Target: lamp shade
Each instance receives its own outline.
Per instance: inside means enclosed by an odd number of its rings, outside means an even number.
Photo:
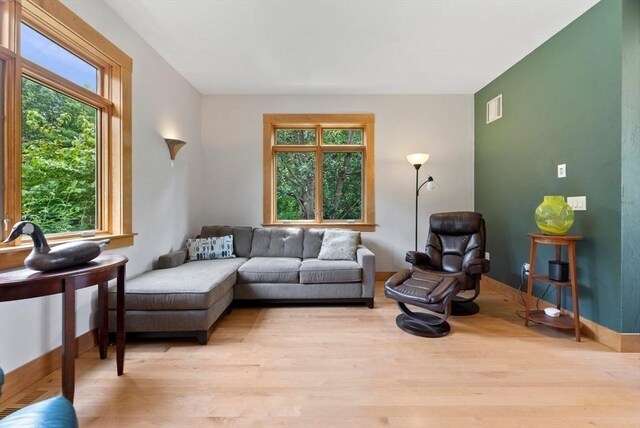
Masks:
[[[186,142],[185,142],[181,140],[165,138],[165,141],[168,147],[170,153],[171,161],[175,160],[176,155],[179,150],[184,146],[186,145]]]
[[[430,176],[428,181],[427,182],[426,187],[427,191],[432,191],[438,188],[438,184],[434,181],[432,177]]]
[[[429,154],[423,153],[413,153],[415,154],[411,154],[407,155],[407,159],[409,163],[415,166],[424,164],[429,158]]]

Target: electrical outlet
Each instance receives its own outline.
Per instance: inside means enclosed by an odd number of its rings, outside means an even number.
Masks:
[[[587,207],[586,196],[579,196],[575,197],[567,197],[567,202],[570,207],[575,211],[586,211]]]
[[[523,270],[525,275],[528,275],[530,271],[530,267],[529,263],[523,263]]]
[[[566,178],[567,168],[566,169],[566,164],[561,164],[557,165],[557,177],[560,178]]]
[[[485,258],[486,260],[490,260],[490,254],[489,252],[485,252]]]

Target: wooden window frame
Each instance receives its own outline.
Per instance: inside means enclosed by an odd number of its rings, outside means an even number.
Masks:
[[[22,150],[21,109],[21,80],[23,76],[98,109],[98,131],[101,141],[97,167],[98,172],[96,185],[98,200],[100,229],[88,239],[79,232],[50,234],[47,239],[54,244],[83,239],[93,240],[111,238],[110,249],[134,245],[134,234],[132,230],[131,137],[132,59],[57,0],[0,0],[0,59],[5,60],[5,74],[2,83],[5,89],[4,122],[4,183],[2,220],[8,217],[10,226],[21,218],[21,154]],[[98,69],[98,92],[93,92],[64,78],[25,58],[20,55],[20,26],[23,22],[80,58]],[[26,238],[9,244],[0,244],[0,268],[19,266],[33,246],[31,240]],[[8,231],[2,225],[2,238],[7,237]]]
[[[375,114],[263,114],[263,226],[289,226],[323,228],[344,228],[361,231],[375,231],[374,147],[375,137],[374,127],[375,121]],[[322,209],[322,152],[359,151],[363,156],[363,194],[362,219],[345,221],[323,220]],[[278,152],[316,152],[315,179],[316,183],[315,202],[316,209],[315,220],[304,220],[278,221],[276,215],[276,184],[275,157]],[[322,129],[341,129],[363,129],[363,143],[359,145],[320,145]],[[316,129],[316,143],[312,145],[275,145],[275,130],[287,128],[294,129]]]

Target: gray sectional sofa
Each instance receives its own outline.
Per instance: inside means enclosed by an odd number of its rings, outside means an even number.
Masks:
[[[322,260],[318,258],[322,246],[324,230],[296,228],[262,228],[223,226],[204,226],[199,237],[233,235],[235,258],[209,260],[187,261],[187,251],[181,250],[163,255],[158,260],[158,269],[143,274],[126,282],[126,331],[155,335],[194,335],[200,343],[207,343],[209,329],[234,301],[301,302],[361,302],[372,308],[374,303],[375,255],[362,244],[357,246],[355,260]],[[110,325],[115,325],[115,287],[111,287],[109,297]]]

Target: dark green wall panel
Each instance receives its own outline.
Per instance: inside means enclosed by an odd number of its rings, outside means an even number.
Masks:
[[[485,215],[488,231],[488,250],[491,254],[491,277],[515,287],[519,286],[521,263],[528,261],[529,241],[525,234],[537,231],[533,217],[534,208],[541,202],[544,195],[587,196],[588,212],[576,212],[576,221],[569,233],[585,235],[578,248],[581,315],[615,330],[621,330],[621,172],[621,22],[622,4],[620,0],[607,0],[599,3],[484,88],[475,94],[475,209]],[[503,94],[503,118],[485,125],[485,103],[498,94]],[[553,256],[550,248],[542,251],[538,259],[541,270]],[[562,163],[567,163],[567,178],[556,179],[556,166]],[[537,284],[535,291],[539,295],[545,287]],[[555,301],[551,291],[548,295]]]
[[[624,0],[623,5],[622,62],[622,182],[623,188],[622,203],[622,331],[629,333],[640,333],[640,0]]]

